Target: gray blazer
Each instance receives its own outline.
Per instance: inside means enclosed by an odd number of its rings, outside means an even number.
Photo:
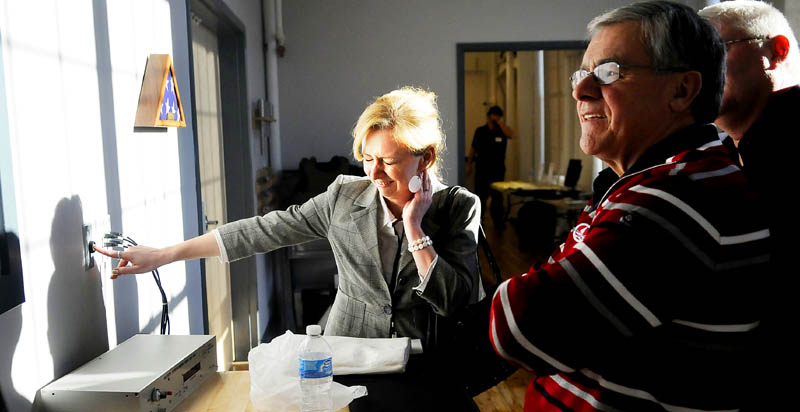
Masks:
[[[331,335],[384,338],[390,337],[392,321],[398,336],[426,339],[433,313],[447,317],[458,309],[481,298],[477,253],[478,230],[480,222],[480,203],[475,195],[460,187],[448,187],[434,193],[432,203],[422,220],[422,229],[432,240],[439,259],[422,294],[412,289],[420,283],[417,269],[404,235],[395,286],[391,289],[384,275],[379,254],[377,212],[380,207],[377,188],[365,177],[339,176],[324,192],[302,204],[293,206],[284,211],[273,211],[261,217],[255,217],[226,224],[218,228],[228,258],[232,261],[258,253],[265,253],[282,247],[327,237],[333,250],[339,275],[338,289],[324,333]]]

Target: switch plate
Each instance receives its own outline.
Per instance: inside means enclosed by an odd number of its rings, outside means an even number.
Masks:
[[[87,271],[94,267],[95,262],[92,255],[94,251],[90,249],[89,242],[92,241],[92,226],[89,224],[85,224],[82,226],[83,254],[83,258],[84,270]]]

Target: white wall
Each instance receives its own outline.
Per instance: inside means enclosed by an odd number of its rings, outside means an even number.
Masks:
[[[445,164],[445,176],[455,183],[458,151],[457,130],[456,44],[463,42],[486,42],[583,40],[588,20],[604,11],[631,2],[627,0],[584,0],[428,1],[424,0],[390,1],[317,0],[313,1],[287,1],[283,3],[287,53],[278,63],[280,84],[282,158],[285,168],[296,167],[302,157],[311,155],[325,161],[335,154],[349,156],[349,134],[358,116],[371,99],[397,87],[410,84],[428,88],[438,94],[448,146]]]
[[[172,53],[186,117],[191,114],[185,1],[181,0],[73,0],[1,0],[0,23],[13,174],[16,191],[17,224],[21,243],[26,303],[0,316],[0,385],[11,410],[27,410],[38,388],[139,332],[151,333],[158,328],[161,306],[158,290],[149,274],[110,281],[110,260],[98,258],[98,266],[86,272],[82,266],[81,224],[92,223],[96,240],[108,229],[120,230],[139,242],[156,246],[171,244],[197,234],[196,195],[191,127],[159,133],[133,133],[133,124],[146,57],[151,53]],[[162,280],[171,305],[172,334],[203,333],[198,262],[168,265],[161,270]]]

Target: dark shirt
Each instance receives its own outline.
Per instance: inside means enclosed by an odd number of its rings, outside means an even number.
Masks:
[[[772,240],[778,254],[773,254],[773,261],[782,259],[780,251],[790,244],[793,226],[791,193],[798,175],[798,168],[794,163],[800,152],[800,138],[796,123],[792,120],[800,106],[800,87],[796,86],[776,93],[771,98],[761,115],[740,140],[738,150],[742,160],[745,173],[758,194],[774,213],[768,217]]]
[[[498,126],[491,130],[487,124],[477,128],[472,142],[472,146],[477,154],[476,163],[478,171],[500,170],[505,171],[505,157],[508,138]]]
[[[748,411],[784,410],[788,400],[783,396],[774,397],[778,393],[788,393],[793,390],[791,381],[774,380],[769,377],[796,370],[800,363],[796,350],[800,343],[795,332],[798,325],[797,313],[800,308],[797,297],[800,286],[798,279],[798,270],[792,259],[793,247],[797,242],[793,237],[798,229],[794,208],[793,195],[799,172],[796,159],[800,153],[800,137],[794,117],[800,104],[800,87],[796,86],[773,94],[761,115],[740,140],[738,147],[745,174],[768,212],[766,216],[770,231],[771,247],[771,267],[767,287],[764,308],[765,312],[760,326],[762,346],[757,354],[758,363],[763,369],[759,371],[758,386],[752,391],[755,397]]]

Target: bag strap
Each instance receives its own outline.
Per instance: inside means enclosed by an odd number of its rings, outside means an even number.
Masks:
[[[494,287],[497,287],[502,281],[501,270],[491,250],[489,243],[487,239],[482,225],[479,225],[478,236],[479,245],[483,250],[492,271],[492,274],[495,282]]]

